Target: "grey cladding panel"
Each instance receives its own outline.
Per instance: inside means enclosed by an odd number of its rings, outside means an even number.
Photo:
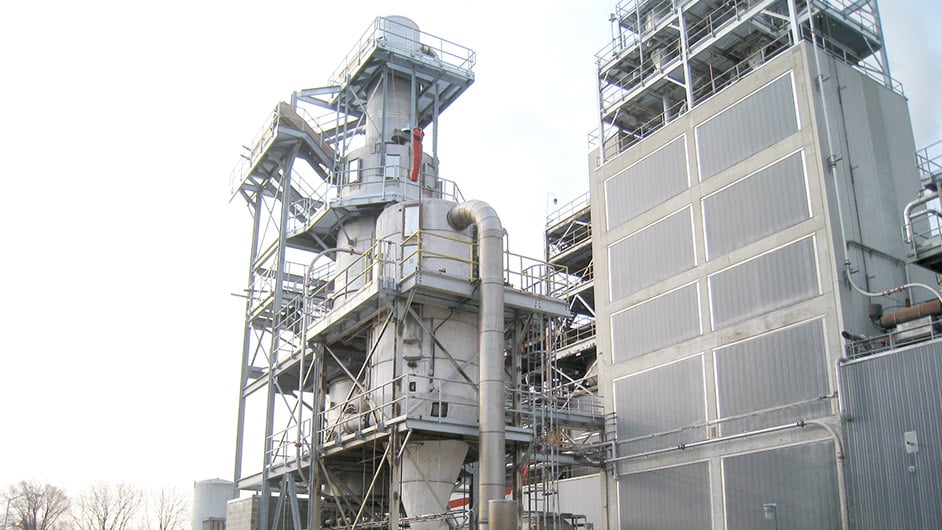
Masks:
[[[709,178],[798,131],[792,76],[785,75],[738,102],[697,127],[698,152],[701,180]]]
[[[618,440],[622,442],[641,437],[658,434],[654,439],[622,445],[622,454],[635,452],[653,447],[659,448],[702,439],[704,431],[702,424],[705,420],[705,400],[702,357],[697,356],[616,380],[613,384],[615,407],[617,413],[616,426]],[[699,427],[689,429],[693,424]]]
[[[601,528],[604,520],[602,515],[601,484],[599,475],[596,474],[558,481],[558,499],[560,512],[581,514],[586,516],[586,522],[593,524],[597,528]],[[536,493],[542,496],[542,491]]]
[[[693,232],[692,209],[686,208],[647,227],[611,245],[609,249],[609,270],[611,289],[611,300],[615,301],[672,276],[696,266]]]
[[[715,330],[816,296],[819,291],[813,238],[809,237],[720,272],[709,278]]]
[[[849,502],[856,507],[856,527],[865,530],[942,528],[942,511],[938,508],[942,495],[942,417],[942,391],[939,383],[942,379],[942,343],[934,341],[917,347],[858,362],[842,367],[848,413],[854,420],[845,424],[847,458],[846,463]],[[904,438],[906,432],[915,432],[918,452],[907,453]]]
[[[615,314],[611,318],[613,359],[616,363],[698,336],[700,332],[699,296],[696,284],[691,284]]]
[[[687,189],[689,184],[685,143],[685,137],[680,137],[664,146],[655,152],[607,180],[605,184],[605,199],[608,229],[612,229]]]
[[[724,348],[716,349],[715,356],[720,416],[724,418],[747,414],[755,411],[784,407],[779,410],[753,417],[734,420],[723,424],[723,435],[777,425],[805,418],[819,417],[829,413],[829,403],[815,399],[829,394],[827,355],[825,348],[823,320],[816,320],[768,333]],[[798,406],[793,404],[811,402]]]
[[[765,528],[816,529],[840,529],[841,525],[834,447],[832,441],[827,441],[725,458],[723,462],[726,493],[727,530],[753,530]],[[766,520],[763,508],[764,504],[775,504],[775,519]]]
[[[708,256],[713,259],[789,227],[810,217],[801,152],[795,153],[756,173],[704,199],[703,205]]]
[[[711,512],[709,477],[709,468],[707,462],[702,462],[675,467],[626,475],[619,479],[619,508],[620,514],[618,528],[654,530],[702,530],[710,528]]]

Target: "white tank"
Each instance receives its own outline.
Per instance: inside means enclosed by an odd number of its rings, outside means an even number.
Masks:
[[[352,380],[346,377],[341,377],[329,383],[327,394],[329,402],[325,415],[325,429],[328,436],[334,437],[355,432],[366,424],[366,418],[359,415],[364,409],[359,390],[355,386]]]
[[[227,502],[233,498],[234,487],[232,482],[220,479],[210,479],[194,483],[194,489],[192,505],[192,515],[191,526],[192,530],[202,530],[204,521],[211,519],[225,519],[227,511]]]
[[[407,17],[394,15],[382,17],[380,24],[381,37],[385,40],[386,47],[409,53],[419,50],[420,31],[418,25],[413,21]]]
[[[474,312],[461,311],[454,307],[425,304],[413,304],[414,315],[408,314],[399,330],[378,323],[372,330],[371,344],[376,346],[369,372],[371,395],[389,417],[403,415],[437,421],[473,424],[477,422],[477,393],[466,377],[476,384],[478,377],[478,315]],[[401,269],[383,272],[390,280],[396,281],[413,274],[437,274],[468,280],[472,271],[470,230],[457,231],[448,224],[447,214],[456,203],[439,199],[389,205],[377,219],[376,236],[402,248],[404,259]],[[452,440],[413,441],[405,448],[402,468],[402,501],[407,515],[414,516],[444,512],[455,481],[468,449],[467,442]],[[434,521],[412,522],[413,529],[424,530],[448,529],[447,522]],[[388,382],[402,376],[402,384],[394,389]]]
[[[365,147],[351,151],[346,158],[347,170],[340,192],[342,199],[347,200],[356,198],[373,199],[386,202],[392,197],[414,200],[441,197],[441,190],[438,181],[437,169],[434,165],[434,157],[423,151],[422,164],[417,182],[410,182],[412,163],[412,146],[410,140],[404,144],[387,143],[385,156],[379,148]],[[356,171],[350,171],[351,164],[357,165]]]
[[[371,263],[370,259],[363,255],[368,253],[373,246],[375,221],[373,217],[366,216],[345,221],[337,233],[337,249],[335,262],[334,285],[335,301],[338,303],[353,295],[369,281],[370,275],[368,268]]]
[[[388,142],[407,143],[411,138],[411,129],[415,126],[411,121],[412,103],[412,95],[411,82],[409,78],[390,73],[385,77],[385,83],[377,82],[372,86],[367,105],[367,116],[366,145],[371,147],[379,143]]]

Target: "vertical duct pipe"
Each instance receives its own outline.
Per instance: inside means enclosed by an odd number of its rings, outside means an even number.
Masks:
[[[504,343],[504,327],[503,229],[496,211],[484,201],[471,200],[457,205],[447,213],[447,220],[455,229],[462,230],[473,224],[476,228],[479,247],[480,302],[479,323],[479,470],[478,503],[479,530],[488,529],[488,513],[490,500],[504,500],[506,484],[504,460],[505,449],[503,347]]]

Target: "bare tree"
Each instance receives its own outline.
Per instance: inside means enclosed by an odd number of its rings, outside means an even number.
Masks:
[[[76,526],[81,530],[128,530],[138,513],[141,506],[142,496],[141,491],[125,483],[114,484],[106,483],[98,483],[89,487],[78,499],[78,512],[75,516]]]
[[[18,484],[9,487],[5,495],[5,499],[8,504],[9,512],[13,514],[15,523],[22,527],[22,530],[52,530],[56,528],[57,523],[69,510],[70,500],[63,490],[55,486],[48,484],[41,485],[31,481],[22,481]],[[3,514],[5,519],[7,514]]]
[[[158,495],[150,497],[148,511],[148,530],[183,530],[188,522],[189,514],[187,498],[175,488],[162,488]]]

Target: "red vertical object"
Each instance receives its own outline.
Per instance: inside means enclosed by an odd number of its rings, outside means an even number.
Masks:
[[[413,155],[410,176],[410,181],[417,182],[421,167],[423,155],[422,146],[422,141],[424,137],[424,132],[419,128],[414,128],[412,131],[412,153]]]

